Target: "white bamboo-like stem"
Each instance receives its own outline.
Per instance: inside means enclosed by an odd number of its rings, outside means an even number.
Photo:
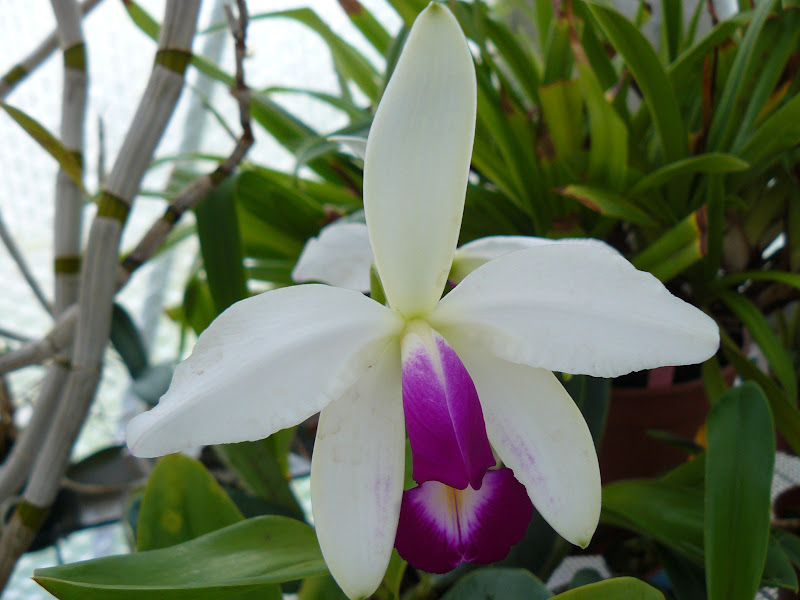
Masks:
[[[57,24],[57,32],[64,59],[64,76],[62,98],[61,141],[65,148],[82,158],[87,89],[86,54],[81,25],[82,11],[75,0],[51,0]],[[55,316],[59,316],[77,301],[78,294],[83,197],[82,191],[63,169],[59,169],[56,179],[54,234],[54,259],[55,282],[54,306]],[[64,364],[69,362],[69,347],[56,353],[56,361],[49,367],[28,426],[21,432],[0,470],[0,501],[18,492],[28,477],[36,453],[50,426],[63,390],[67,372]]]
[[[86,107],[87,85],[86,53],[81,26],[81,10],[75,0],[51,0],[57,23],[58,36],[64,57],[64,81],[62,99],[61,142],[67,150],[81,158],[83,151],[84,126]],[[77,300],[78,293],[83,199],[82,191],[67,173],[60,169],[57,176],[56,193],[54,246],[55,252],[55,314],[59,315]]]
[[[53,314],[53,308],[35,278],[26,260],[6,226],[0,215],[0,236],[9,253],[38,301],[48,314]]]
[[[0,540],[0,585],[4,586],[18,558],[32,540],[56,494],[70,457],[71,449],[85,419],[99,383],[104,352],[109,338],[113,300],[116,290],[117,258],[122,230],[145,171],[177,102],[183,85],[183,74],[191,56],[191,44],[196,28],[199,0],[168,0],[153,70],[146,89],[100,198],[97,214],[91,228],[81,275],[77,322],[69,373],[54,421],[59,426],[51,428],[37,457],[21,501],[3,530]]]
[[[59,46],[59,37],[57,31],[53,31],[26,57],[9,70],[6,74],[0,77],[0,100],[4,99],[11,91],[46,60]],[[95,8],[103,0],[86,0],[80,4],[81,15],[85,16]]]
[[[71,344],[74,338],[74,331],[78,313],[77,304],[72,306],[59,317],[51,331],[43,338],[26,342],[17,348],[13,350],[0,355],[0,376],[31,365],[40,363],[54,356]]]

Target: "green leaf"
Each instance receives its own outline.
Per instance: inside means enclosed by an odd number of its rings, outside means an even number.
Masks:
[[[769,536],[770,494],[775,448],[772,418],[762,390],[751,381],[725,393],[713,407],[707,420],[707,440],[705,521],[706,577],[709,600],[751,600],[756,594],[764,566]]]
[[[662,40],[666,40],[667,62],[672,62],[676,57],[680,48],[682,39],[683,17],[683,5],[681,0],[662,0]]]
[[[703,491],[688,487],[678,486],[658,480],[626,480],[604,486],[602,492],[602,503],[601,522],[625,528],[648,536],[680,553],[696,563],[703,564]]]
[[[752,18],[739,46],[733,63],[720,96],[709,131],[707,147],[712,150],[721,150],[728,147],[740,122],[741,112],[744,98],[752,91],[749,85],[749,78],[754,69],[758,68],[758,57],[754,50],[757,40],[769,14],[775,4],[775,0],[763,0],[756,7]]]
[[[390,35],[377,19],[357,0],[349,0],[340,4],[347,14],[350,20],[356,27],[381,55],[385,55],[390,46],[392,39]]]
[[[746,24],[749,19],[748,15],[734,15],[734,16],[714,26],[702,39],[682,53],[667,69],[668,74],[673,87],[679,95],[698,73],[702,73],[701,65],[706,56],[713,50],[728,40],[741,26]]]
[[[303,512],[288,484],[288,475],[282,465],[288,446],[281,431],[266,439],[214,446],[215,451],[222,461],[230,467],[240,478],[250,493],[266,499],[281,510],[281,514],[301,520],[304,518]],[[294,428],[288,430],[291,439],[294,433]]]
[[[583,124],[581,119],[582,107],[581,89],[577,80],[557,81],[539,88],[539,94],[543,116],[558,157],[566,158],[580,150],[583,137]]]
[[[368,111],[338,96],[319,91],[296,87],[272,86],[261,91],[260,93],[266,96],[283,93],[288,94],[296,94],[310,97],[325,103],[346,113],[351,121],[362,121],[371,115]]]
[[[127,555],[115,556],[36,570],[33,578],[52,594],[63,600],[140,600],[144,598],[157,598],[161,600],[190,600],[247,599],[278,600],[282,597],[277,583],[325,574],[327,570],[313,530],[301,522],[283,517],[269,516],[247,520],[173,547]]]
[[[170,385],[175,366],[171,361],[149,366],[141,373],[137,377],[133,382],[130,389],[135,393],[137,397],[152,407],[156,405],[161,396],[166,393]]]
[[[298,593],[297,600],[349,600],[335,581],[331,575],[323,575],[305,579]]]
[[[720,153],[709,153],[690,157],[658,168],[639,180],[628,193],[632,196],[641,195],[648,191],[661,186],[682,175],[698,173],[724,173],[744,170],[750,167],[748,163],[730,154]]]
[[[151,473],[144,491],[139,513],[136,539],[138,551],[154,550],[176,545],[239,522],[244,518],[233,502],[201,463],[183,454],[171,454],[160,459]]]
[[[720,278],[719,283],[726,286],[734,286],[749,280],[762,281],[771,281],[785,284],[796,288],[800,290],[800,273],[796,273],[768,270],[770,271],[747,271],[731,274]]]
[[[676,598],[683,600],[707,600],[705,585],[705,573],[701,567],[668,548],[657,544],[656,550],[659,561],[664,569]]]
[[[632,263],[638,269],[648,271],[662,281],[667,281],[702,259],[706,252],[706,240],[707,230],[705,222],[705,211],[702,209],[693,213],[668,230],[633,259]]]
[[[150,38],[156,40],[160,31],[160,25],[153,19],[151,15],[140,6],[134,0],[126,0],[123,4],[128,14],[136,26]]]
[[[720,328],[721,345],[726,356],[743,380],[752,380],[758,383],[765,392],[778,429],[792,449],[796,454],[800,454],[800,412],[789,400],[785,391],[780,388],[775,382],[748,359],[737,345],[724,330]]]
[[[781,545],[774,536],[770,536],[766,555],[766,559],[761,577],[760,586],[765,586],[778,587],[790,589],[797,591],[798,587],[798,580],[792,563]]]
[[[247,255],[259,258],[292,258],[296,260],[303,248],[307,239],[316,235],[326,219],[325,211],[307,195],[295,189],[279,186],[259,172],[250,171],[238,176],[236,184],[236,198],[240,225]],[[264,255],[260,251],[266,251],[273,254]]]
[[[778,543],[785,554],[795,566],[800,566],[800,540],[797,536],[782,530],[775,530],[773,533],[773,539]]]
[[[579,63],[578,68],[579,76],[589,116],[591,148],[590,146],[588,177],[592,183],[605,184],[617,191],[622,189],[626,177],[628,157],[628,130],[616,111],[606,98],[597,77],[589,66]]]
[[[738,153],[741,158],[754,165],[758,165],[778,154],[794,147],[800,142],[800,94],[797,94],[762,122]]]
[[[586,3],[610,42],[622,56],[641,90],[657,133],[662,152],[662,160],[666,163],[674,162],[685,157],[688,151],[687,137],[676,96],[668,76],[650,44],[631,22],[615,10],[593,2]]]
[[[291,19],[301,23],[319,35],[327,45],[331,53],[335,68],[342,78],[351,81],[373,102],[378,101],[380,79],[379,74],[369,61],[354,48],[340,37],[310,8],[301,8],[251,15],[250,21],[262,19],[285,18]]]
[[[236,178],[229,177],[197,205],[195,209],[199,242],[209,288],[218,314],[234,303],[248,296],[244,263],[244,258],[234,197]]]
[[[600,449],[608,410],[612,382],[608,379],[592,377],[584,375],[574,375],[565,380],[562,376],[562,383],[582,413],[591,433],[596,448]]]
[[[562,195],[574,198],[592,210],[607,217],[621,219],[647,227],[656,227],[658,224],[656,220],[626,197],[609,190],[591,186],[581,185],[568,185],[556,191]]]
[[[552,593],[543,584],[527,570],[491,567],[478,569],[464,576],[450,589],[442,596],[442,600],[544,600],[552,597]]]
[[[719,296],[737,316],[753,337],[766,358],[773,372],[787,393],[790,401],[795,405],[797,401],[798,389],[797,378],[791,356],[783,346],[764,315],[754,304],[745,297],[736,293],[726,291]]]
[[[566,591],[553,597],[553,600],[607,600],[612,598],[616,600],[664,600],[663,593],[642,581],[631,577],[618,577]]]
[[[82,170],[80,157],[65,148],[59,140],[37,121],[22,111],[0,100],[0,107],[19,125],[24,129],[26,133],[57,161],[59,165],[79,189],[86,193],[82,180]]]
[[[138,328],[126,310],[119,303],[113,303],[110,340],[122,359],[131,377],[135,379],[142,375],[148,368],[148,358],[146,349]]]
[[[195,276],[190,279],[186,286],[184,293],[182,308],[184,322],[196,332],[197,336],[206,329],[218,314],[207,283]]]

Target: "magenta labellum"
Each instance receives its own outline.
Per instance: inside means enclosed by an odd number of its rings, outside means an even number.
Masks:
[[[532,515],[533,506],[523,485],[515,479],[509,468],[486,471],[480,490],[469,488],[458,490],[436,481],[428,481],[417,487],[404,492],[395,546],[400,556],[416,568],[433,573],[446,573],[465,561],[487,565],[505,557],[512,546],[521,540]]]
[[[486,470],[496,464],[487,435],[482,411],[475,386],[469,374],[453,349],[444,338],[422,321],[412,321],[402,339],[402,386],[404,411],[413,460],[413,478],[419,483],[437,481],[460,490],[470,487],[479,490]]]

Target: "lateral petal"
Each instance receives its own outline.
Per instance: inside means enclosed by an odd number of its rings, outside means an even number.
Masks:
[[[405,451],[405,434],[401,396],[399,344],[391,344],[374,366],[339,398],[326,407],[321,413],[312,460],[311,481],[312,507],[317,534],[325,561],[337,582],[350,598],[366,598],[378,588],[387,569],[396,534],[403,487]]]
[[[295,282],[317,281],[343,288],[365,292],[370,290],[369,272],[373,261],[373,256],[366,224],[336,221],[320,229],[318,237],[309,239],[306,244],[291,275]]]
[[[511,253],[487,263],[473,272],[440,302],[427,320],[453,344],[453,335],[467,336],[471,344],[483,347],[502,359],[550,370],[606,377],[615,377],[633,371],[668,365],[692,364],[704,361],[715,353],[720,342],[716,323],[701,311],[674,296],[651,274],[639,271],[620,255],[585,244],[548,244]]]
[[[484,473],[496,463],[488,440],[478,395],[469,374],[453,349],[440,335],[423,322],[415,321],[410,324],[402,340],[402,376],[403,404],[413,461],[413,479],[419,483],[434,479],[454,488],[463,489],[470,485],[476,489],[480,488]]]
[[[472,59],[460,26],[446,7],[432,2],[418,17],[409,34],[399,60],[376,113],[367,142],[364,176],[364,208],[377,267],[390,305],[409,318],[426,314],[439,300],[449,272],[460,229],[475,128],[477,93]]]
[[[489,439],[503,463],[512,469],[516,478],[524,485],[536,509],[559,534],[571,543],[584,547],[589,543],[598,523],[601,504],[601,482],[597,458],[591,434],[579,409],[555,376],[549,371],[512,363],[496,358],[483,350],[453,343],[472,375],[481,398]]]
[[[446,573],[463,562],[489,564],[505,558],[512,546],[521,540],[532,515],[532,504],[523,485],[515,479],[510,468],[487,471],[481,490],[471,489],[457,490],[437,481],[430,481],[404,492],[395,546],[401,556],[414,567],[430,573]]]
[[[126,435],[130,450],[137,456],[158,456],[202,444],[218,444],[263,438],[278,430],[297,424],[320,410],[338,396],[369,368],[403,324],[401,316],[356,292],[322,285],[311,284],[274,290],[236,303],[219,316],[199,337],[191,356],[176,367],[170,388],[155,408],[134,418],[128,425]]]

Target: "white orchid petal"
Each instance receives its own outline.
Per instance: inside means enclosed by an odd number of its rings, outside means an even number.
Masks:
[[[719,344],[718,328],[712,319],[696,308],[675,297],[651,274],[639,271],[621,256],[583,244],[548,244],[505,255],[477,269],[443,299],[429,318],[429,323],[449,341],[454,333],[469,336],[473,344],[481,345],[500,358],[555,371],[609,377],[660,366],[698,363],[713,355]]]
[[[317,534],[325,561],[337,582],[350,598],[366,598],[377,589],[387,569],[396,534],[403,489],[405,450],[405,433],[401,392],[399,344],[392,344],[374,366],[344,394],[321,412],[312,461],[311,480],[312,507]]]
[[[292,273],[292,278],[295,282],[318,281],[339,287],[365,292],[370,290],[369,272],[373,261],[373,256],[366,225],[362,223],[335,222],[321,229],[319,236],[308,240]]]
[[[432,4],[420,14],[410,32],[403,51],[376,113],[368,139],[364,177],[364,207],[377,267],[390,305],[408,317],[426,314],[438,301],[448,275],[459,233],[474,135],[476,108],[476,87],[473,63],[463,34],[456,20],[445,6]]]
[[[601,504],[601,483],[598,462],[591,434],[579,409],[555,376],[550,371],[512,363],[499,359],[469,345],[451,340],[472,376],[480,397],[489,438],[503,463],[513,470],[515,477],[525,486],[534,505],[545,520],[566,540],[582,547],[587,546],[597,526]]]
[[[363,160],[365,156],[367,140],[368,139],[356,136],[351,136],[340,135],[336,136],[328,136],[330,141],[338,143],[342,145],[355,156]]]
[[[204,444],[226,443],[263,438],[278,430],[297,424],[320,410],[339,395],[367,370],[402,326],[402,319],[396,314],[357,292],[321,285],[306,285],[279,289],[236,303],[219,316],[200,336],[191,356],[177,367],[169,389],[155,408],[134,418],[127,426],[127,442],[136,456],[157,456]]]
[[[600,249],[619,254],[616,249],[602,241],[590,238],[566,238],[558,240],[528,236],[512,236],[488,236],[471,241],[458,248],[455,254],[449,278],[454,283],[459,283],[470,273],[487,262],[514,251],[549,244],[579,244],[590,245]]]

